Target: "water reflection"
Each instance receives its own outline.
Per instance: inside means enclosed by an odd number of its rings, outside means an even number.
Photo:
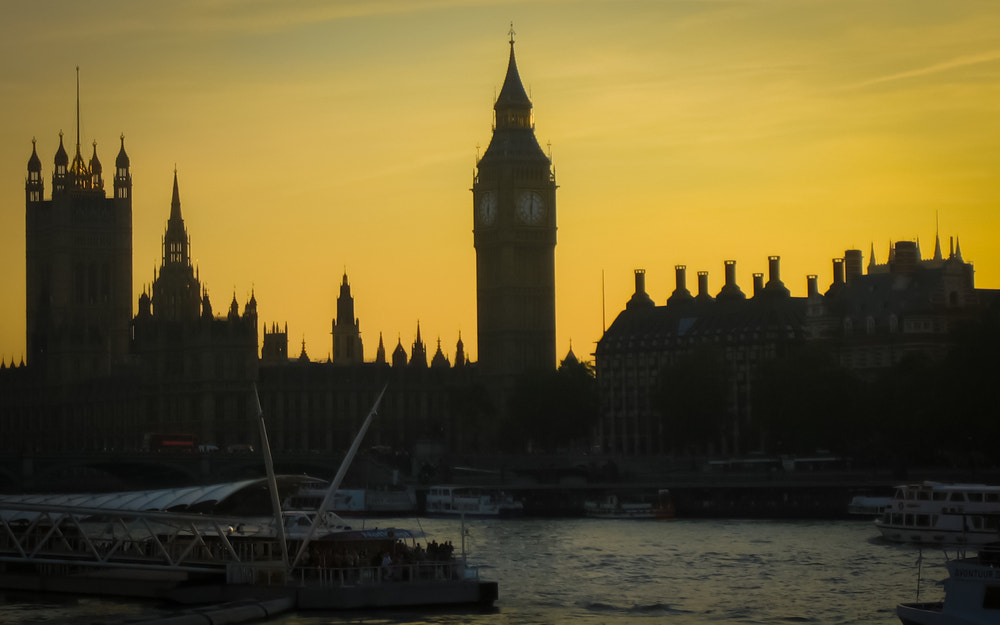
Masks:
[[[897,602],[914,600],[918,587],[921,600],[937,600],[944,594],[939,583],[946,575],[941,552],[925,550],[918,586],[917,549],[883,543],[870,521],[800,522],[685,520],[662,522],[648,521],[511,519],[466,522],[465,544],[470,559],[482,565],[482,577],[500,582],[500,597],[495,610],[398,611],[374,613],[306,613],[285,615],[271,622],[277,625],[381,624],[478,625],[568,624],[581,625],[669,623],[673,625],[699,625],[725,623],[781,624],[791,622],[863,625],[899,625],[894,610]],[[36,602],[15,600],[0,606],[0,623],[113,623],[163,613],[163,605],[88,599],[54,600],[48,597]],[[462,542],[460,520],[419,520],[429,539]],[[379,521],[382,525],[415,525],[414,519]]]

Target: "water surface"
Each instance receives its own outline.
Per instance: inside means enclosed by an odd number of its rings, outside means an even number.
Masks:
[[[576,519],[466,521],[466,549],[470,559],[481,564],[481,577],[499,582],[500,599],[489,613],[465,610],[407,610],[358,613],[302,613],[285,615],[270,621],[275,625],[407,624],[470,625],[641,624],[702,625],[728,623],[767,625],[798,623],[869,625],[899,625],[894,610],[897,602],[916,600],[935,600],[944,594],[939,582],[946,576],[943,552],[882,543],[871,521],[758,521],[714,520],[636,521]],[[110,624],[169,614],[174,608],[160,604],[111,601],[101,599],[20,597],[13,595],[0,604],[0,622],[21,625],[32,623]],[[459,520],[402,519],[368,522],[368,526],[422,526],[429,539],[451,540],[460,552],[463,528]]]

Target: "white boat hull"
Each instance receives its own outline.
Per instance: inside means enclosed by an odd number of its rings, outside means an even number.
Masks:
[[[876,525],[883,537],[890,542],[911,544],[952,546],[957,545],[980,546],[997,540],[997,530],[983,531],[966,531],[959,529],[936,528],[920,529],[887,525],[877,521]]]
[[[945,600],[939,602],[897,604],[897,616],[904,625],[997,625],[1000,621],[1000,565],[994,549],[984,548],[977,557],[952,560],[947,563],[949,577],[945,582]]]
[[[894,495],[874,524],[885,539],[896,543],[966,546],[977,546],[996,541],[1000,527],[1000,487],[981,484],[967,484],[926,481],[922,483],[898,486]]]

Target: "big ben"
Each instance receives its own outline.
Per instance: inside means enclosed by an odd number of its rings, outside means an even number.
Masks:
[[[494,106],[495,117],[491,142],[478,163],[473,185],[474,244],[476,249],[479,364],[483,374],[502,388],[510,388],[519,375],[535,371],[548,371],[555,368],[555,298],[556,182],[550,159],[541,148],[535,136],[531,102],[522,84],[516,65],[512,32],[507,74]]]

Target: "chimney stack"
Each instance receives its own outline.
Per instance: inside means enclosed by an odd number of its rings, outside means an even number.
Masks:
[[[745,296],[736,283],[736,260],[728,260],[724,261],[725,281],[724,285],[718,294],[717,299],[723,299],[744,300]]]
[[[833,280],[829,288],[826,293],[826,295],[832,295],[840,292],[845,287],[844,278],[844,258],[835,258],[832,260],[833,266]]]
[[[815,297],[819,295],[818,286],[818,276],[815,274],[807,275],[807,297],[811,298]]]
[[[780,278],[780,256],[769,256],[769,279],[765,286],[765,291],[776,295],[785,296],[790,296],[790,291],[785,287]]]
[[[686,287],[686,265],[675,265],[675,277],[676,285],[675,289],[667,301],[667,305],[676,304],[684,302],[691,301],[693,298]]]
[[[780,256],[768,256],[769,266],[769,277],[768,284],[776,283],[780,283]]]
[[[638,307],[655,307],[654,303],[645,290],[645,269],[635,269],[635,291],[626,305],[626,310]]]
[[[764,274],[760,272],[755,272],[757,273],[753,273],[753,296],[756,297],[762,293],[764,288]]]
[[[862,269],[863,263],[861,250],[852,249],[845,251],[844,262],[846,276],[845,280],[846,284],[851,284],[858,278],[862,276]]]
[[[709,271],[697,271],[698,283],[698,288],[697,301],[712,301],[712,297],[708,292],[708,281]]]
[[[645,293],[645,269],[637,269],[634,271],[635,289],[635,294]]]
[[[913,273],[919,261],[918,249],[916,243],[911,241],[897,241],[894,248],[895,252],[893,262],[891,265],[891,271],[900,275],[909,275]]]

